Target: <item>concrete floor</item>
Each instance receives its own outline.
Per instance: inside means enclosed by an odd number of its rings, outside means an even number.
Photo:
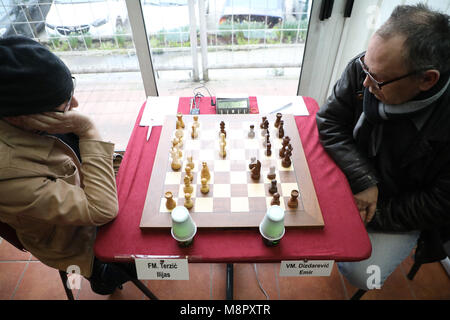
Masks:
[[[146,98],[140,72],[129,72],[127,73],[91,74],[74,74],[77,80],[77,86],[75,90],[75,96],[79,102],[79,110],[91,116],[98,126],[103,136],[116,144],[116,150],[125,150],[130,135],[139,111]],[[170,71],[158,72],[157,79],[158,92],[160,96],[194,96],[194,89],[204,85],[208,88],[212,96],[229,95],[253,96],[262,95],[296,95],[300,69],[284,69],[284,75],[280,69],[241,69],[237,70],[210,70],[210,82],[194,82],[189,79],[189,73],[185,71]],[[205,96],[209,95],[206,89],[202,88],[197,90]]]

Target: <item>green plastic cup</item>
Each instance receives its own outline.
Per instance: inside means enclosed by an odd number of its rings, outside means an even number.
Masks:
[[[173,209],[171,213],[172,223],[171,233],[174,239],[178,241],[180,245],[185,246],[190,245],[197,231],[197,227],[195,223],[191,217],[188,210],[183,206],[178,206]]]
[[[259,226],[259,229],[265,243],[269,242],[273,245],[278,244],[279,240],[284,236],[285,231],[284,222],[284,218],[285,214],[284,209],[277,205],[275,205],[268,208],[267,212]]]

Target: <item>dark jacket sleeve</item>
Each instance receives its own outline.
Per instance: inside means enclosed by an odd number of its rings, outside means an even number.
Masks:
[[[390,197],[378,199],[376,212],[371,222],[368,226],[373,230],[392,231],[428,230],[444,228],[449,229],[450,225],[450,145],[448,145],[438,153],[436,161],[431,165],[433,168],[426,171],[433,177],[430,181],[424,182],[422,186],[413,191],[405,191],[404,193]],[[440,171],[435,169],[440,167]]]
[[[316,118],[319,134],[320,141],[327,152],[344,173],[354,194],[358,193],[378,183],[375,173],[367,158],[357,148],[353,135],[353,130],[362,112],[362,98],[360,98],[363,88],[364,74],[357,62],[358,56],[349,63],[340,79],[336,83],[330,96],[317,113]]]

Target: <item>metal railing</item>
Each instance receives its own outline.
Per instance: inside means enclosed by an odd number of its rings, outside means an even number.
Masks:
[[[192,46],[196,46],[206,64],[202,64],[204,76],[208,69],[249,68],[270,68],[301,67],[301,59],[308,25],[311,0],[284,0],[280,1],[264,0],[195,0],[196,25],[189,24],[188,13],[189,15],[188,0],[173,0],[169,1],[159,0],[141,0],[141,3],[155,71],[176,70],[193,70],[196,64],[192,62]],[[58,55],[68,58],[74,55],[86,57],[104,56],[106,61],[110,56],[125,56],[134,60],[136,52],[126,9],[125,0],[0,0],[0,37],[17,34],[21,34],[45,44]],[[77,65],[71,66],[79,72],[104,72],[139,71],[138,63],[115,64],[110,62],[108,65],[98,64],[98,57],[93,67]],[[264,2],[281,4],[280,18],[274,18],[271,11],[266,9],[264,15],[259,12]],[[286,51],[286,58],[271,56],[270,50]],[[196,35],[197,43],[191,44],[189,35],[192,27]],[[162,16],[164,23],[158,24],[158,14]],[[237,6],[246,3],[248,7]],[[174,12],[173,16],[165,13]]]

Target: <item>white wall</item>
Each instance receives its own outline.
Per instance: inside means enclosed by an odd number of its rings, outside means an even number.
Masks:
[[[398,5],[424,3],[428,5],[433,9],[439,10],[450,14],[450,0],[355,0],[352,13],[350,18],[343,18],[343,10],[346,0],[335,0],[332,16],[329,20],[318,21],[318,9],[320,9],[321,1],[315,0],[313,8],[317,12],[312,12],[310,28],[306,45],[299,91],[299,95],[312,96],[321,106],[326,100],[334,85],[341,75],[347,64],[353,57],[366,49],[370,38],[378,27],[382,25],[389,17],[393,9]]]

